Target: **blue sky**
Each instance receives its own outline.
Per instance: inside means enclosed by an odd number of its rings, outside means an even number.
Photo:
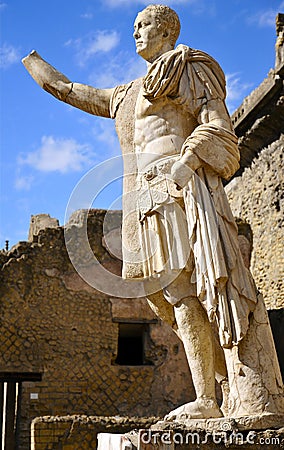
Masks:
[[[76,196],[76,207],[118,208],[121,191],[121,166],[119,145],[116,138],[113,121],[92,116],[58,101],[38,87],[22,65],[21,59],[34,49],[46,60],[74,81],[90,84],[96,87],[110,87],[127,82],[145,73],[145,63],[136,55],[133,37],[133,24],[136,14],[152,1],[118,0],[83,0],[75,2],[64,0],[50,0],[46,2],[35,0],[0,0],[0,59],[1,107],[0,112],[1,180],[0,205],[1,211],[0,234],[0,248],[4,247],[7,238],[11,245],[27,238],[31,214],[48,213],[64,224],[65,212],[72,192],[89,180],[88,195]],[[228,96],[227,103],[231,113],[239,106],[245,96],[257,87],[274,65],[275,25],[276,13],[284,11],[284,1],[272,0],[169,0],[157,2],[167,4],[175,9],[180,17],[182,28],[179,42],[206,51],[219,61],[227,77]],[[113,161],[104,165],[103,161],[114,157],[118,173],[113,174]],[[115,182],[110,182],[114,177],[119,179]]]

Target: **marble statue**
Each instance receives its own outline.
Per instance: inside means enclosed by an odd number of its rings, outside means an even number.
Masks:
[[[283,414],[283,385],[267,315],[262,297],[257,290],[249,270],[245,267],[239,248],[236,224],[223,189],[222,179],[230,179],[239,167],[239,153],[236,138],[225,103],[226,90],[224,73],[216,61],[206,53],[181,45],[175,46],[180,30],[179,18],[171,8],[161,5],[150,5],[137,15],[134,25],[134,36],[137,52],[147,63],[146,75],[127,84],[108,89],[99,89],[83,84],[72,82],[46,62],[34,51],[23,60],[24,65],[41,87],[58,99],[92,114],[115,119],[124,160],[123,226],[122,232],[123,252],[123,278],[145,280],[145,291],[150,306],[160,318],[170,324],[183,343],[196,393],[196,400],[182,405],[168,414],[166,420],[253,416]],[[223,405],[217,405],[215,390],[215,377],[223,389]]]

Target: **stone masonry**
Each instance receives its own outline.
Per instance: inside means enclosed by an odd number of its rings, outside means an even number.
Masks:
[[[194,395],[191,381],[181,343],[168,326],[158,321],[147,305],[145,299],[117,299],[95,290],[83,281],[73,268],[66,251],[63,226],[39,231],[32,242],[20,242],[7,253],[3,251],[0,256],[1,276],[0,372],[2,381],[8,380],[10,375],[27,379],[22,383],[21,438],[20,450],[28,449],[31,421],[38,416],[94,415],[99,416],[137,416],[162,415],[185,399],[189,401]],[[148,333],[145,345],[147,364],[130,366],[116,364],[119,323],[136,321],[148,324]],[[102,233],[105,211],[91,210],[88,216],[88,228],[91,246],[100,262],[117,274],[120,270],[120,261],[112,257],[102,245]],[[72,223],[74,240],[80,243],[80,223]],[[113,227],[120,226],[121,213],[113,211]],[[36,375],[41,377],[41,381],[29,381]]]
[[[142,428],[155,420],[152,416],[163,416],[168,410],[181,403],[195,397],[182,345],[169,327],[157,319],[143,298],[123,299],[112,297],[95,290],[81,279],[70,262],[66,249],[63,227],[42,229],[34,236],[32,242],[20,242],[9,251],[0,253],[2,294],[1,305],[0,344],[1,348],[0,373],[2,381],[12,376],[23,378],[20,429],[20,450],[29,448],[30,428],[33,420],[33,437],[36,450],[56,449],[63,448],[75,450],[79,438],[90,444],[88,448],[95,448],[94,433],[103,431],[118,432],[128,431],[139,423]],[[79,259],[84,259],[83,244],[81,249],[82,225],[87,217],[90,245],[101,264],[114,273],[120,273],[121,262],[107,251],[103,231],[106,211],[92,210],[88,211],[77,211],[67,226],[73,232],[65,235],[77,244]],[[144,342],[146,365],[120,365],[115,362],[117,357],[119,327],[121,323],[140,323],[148,325],[148,335]],[[120,228],[121,212],[112,211],[107,213],[110,217],[107,232],[111,233]],[[250,227],[239,221],[239,235],[249,244],[251,237]],[[274,318],[274,331],[279,334],[283,316]],[[122,423],[117,418],[105,420],[104,416],[124,416],[127,420]],[[53,443],[51,447],[46,447],[47,442]]]
[[[284,209],[284,168],[283,163],[284,135],[281,138],[262,150],[260,155],[254,159],[251,167],[245,169],[242,177],[236,178],[227,186],[227,192],[234,215],[245,220],[250,224],[253,231],[253,249],[251,263],[251,269],[258,288],[263,293],[267,308],[272,309],[284,307]]]
[[[284,67],[284,43],[283,38],[284,14],[278,14],[276,20],[277,39],[276,44],[276,57],[275,68],[270,70],[267,77],[244,101],[232,116],[232,120],[238,137],[241,156],[241,167],[235,177],[226,187],[232,210],[235,216],[247,221],[251,226],[253,234],[253,247],[251,267],[257,286],[263,294],[267,308],[271,309],[284,307],[284,291],[283,287],[284,273],[284,229],[283,225],[284,209],[284,164],[283,160],[284,146],[283,126],[284,122],[284,91],[283,87]]]

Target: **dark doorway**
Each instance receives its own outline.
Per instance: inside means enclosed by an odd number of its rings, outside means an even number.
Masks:
[[[1,450],[16,450],[19,448],[20,440],[20,424],[21,410],[22,388],[22,383],[25,381],[41,381],[41,374],[35,373],[10,373],[0,372],[0,420],[1,442]]]
[[[119,323],[118,348],[117,357],[115,363],[119,365],[124,365],[135,366],[140,365],[151,364],[145,357],[145,345],[149,330],[148,324],[134,323]]]

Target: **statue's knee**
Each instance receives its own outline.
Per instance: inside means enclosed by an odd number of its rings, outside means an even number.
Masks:
[[[175,328],[175,318],[173,306],[167,302],[164,298],[162,291],[156,293],[148,295],[147,298],[148,303],[153,312],[162,320],[169,324],[171,327]]]

